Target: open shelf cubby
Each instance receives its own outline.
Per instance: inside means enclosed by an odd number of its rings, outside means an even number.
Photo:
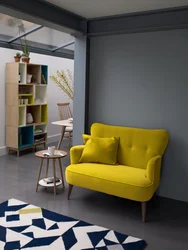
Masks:
[[[41,109],[40,105],[34,105],[32,106],[27,106],[27,113],[31,113],[31,114],[33,118],[33,124],[40,123],[41,123]],[[31,124],[26,124],[29,125]]]
[[[18,126],[26,126],[26,107],[22,106],[24,107],[19,107],[19,122]]]
[[[35,125],[34,128],[34,136],[37,135],[38,135],[42,134],[47,133],[47,125],[45,124],[43,125]]]
[[[18,81],[18,83],[25,84],[26,84],[26,64],[24,63],[19,63],[18,66],[18,76],[20,73],[20,81]]]
[[[35,103],[40,103],[44,104],[45,103],[46,105],[47,101],[47,86],[35,85]]]
[[[41,65],[41,84],[47,85],[48,83],[48,66],[46,65]]]
[[[45,144],[47,140],[47,125],[36,125],[38,126],[34,126],[34,144],[37,145],[41,144]]]
[[[27,64],[27,75],[32,75],[31,82],[32,83],[36,84],[40,84],[41,82],[41,65],[29,64]]]
[[[45,105],[41,105],[41,123],[42,123],[46,124],[48,121],[48,108],[47,104],[43,104]]]
[[[18,106],[22,106],[26,105],[25,100],[29,100],[27,102],[27,104],[33,105],[31,104],[34,104],[34,95],[32,94],[19,94],[19,100],[20,98],[19,103],[20,105]],[[23,100],[23,103],[21,103],[21,100]]]
[[[33,126],[28,126],[24,127],[18,128],[18,147],[21,148],[32,146],[34,142]]]
[[[22,94],[34,94],[34,90],[33,85],[21,84],[19,84],[19,92],[17,93]]]

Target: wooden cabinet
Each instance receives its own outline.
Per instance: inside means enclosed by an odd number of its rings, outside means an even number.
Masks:
[[[48,77],[48,67],[45,65],[41,65],[21,63],[7,63],[6,68],[6,144],[9,150],[13,150],[17,151],[18,156],[20,151],[30,147],[35,147],[43,143],[46,148],[47,133],[48,113],[47,95]],[[28,117],[33,118],[29,120],[26,118]]]

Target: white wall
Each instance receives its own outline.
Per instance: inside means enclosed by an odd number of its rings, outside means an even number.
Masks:
[[[14,56],[16,52],[15,50],[0,48],[0,155],[6,152],[5,133],[5,72],[6,62],[14,62]],[[60,132],[60,128],[50,123],[53,121],[59,120],[57,105],[58,102],[71,102],[72,107],[72,101],[65,95],[63,91],[58,88],[49,78],[48,83],[49,81],[48,90],[48,109],[49,113],[48,132],[48,136],[51,141],[55,141],[58,139]],[[31,63],[42,64],[48,65],[48,70],[49,76],[53,74],[58,70],[67,69],[74,71],[74,60],[43,55],[32,53],[30,55]]]

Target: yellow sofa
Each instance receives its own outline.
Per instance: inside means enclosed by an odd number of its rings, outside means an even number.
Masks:
[[[94,123],[91,127],[91,136],[104,138],[105,137],[119,137],[120,139],[117,158],[117,165],[110,165],[91,163],[78,163],[84,149],[84,145],[71,147],[70,153],[71,165],[66,168],[66,179],[69,185],[68,198],[69,200],[73,185],[98,191],[124,198],[125,198],[141,202],[142,206],[142,220],[145,221],[146,213],[146,202],[150,200],[155,193],[160,183],[160,174],[162,157],[168,143],[169,134],[164,130],[155,130],[125,127],[107,125],[98,123]]]

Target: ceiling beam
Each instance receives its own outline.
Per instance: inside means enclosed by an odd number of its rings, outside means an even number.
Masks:
[[[51,49],[43,48],[42,48],[40,43],[32,42],[33,46],[31,45],[29,45],[29,51],[34,53],[41,54],[58,57],[66,58],[70,59],[74,59],[74,51],[68,50],[65,49],[63,52],[52,52]],[[2,41],[0,41],[0,47],[1,47],[9,49],[13,49],[18,51],[24,48],[22,47],[24,46],[15,44],[10,44],[6,42]]]
[[[42,28],[44,27],[40,25],[36,25],[27,31],[21,34],[16,36],[17,37],[14,37],[7,42],[10,44],[16,41],[17,40],[22,38],[25,37],[25,36],[30,34],[36,31],[41,29]]]
[[[75,32],[79,34],[85,33],[85,27],[84,22],[85,24],[86,19],[66,10],[59,7],[48,2],[44,0],[21,0],[17,1],[13,0],[1,0],[0,5],[0,12],[11,16],[15,16],[15,17],[45,26],[54,29],[65,32],[70,33],[70,34]]]
[[[75,43],[75,41],[71,41],[66,43],[65,43],[53,49],[52,52],[54,52],[58,50],[69,46]]]
[[[153,11],[141,12],[129,14],[114,16],[110,17],[102,18],[91,19],[87,21],[87,35],[92,37],[93,36],[101,36],[117,34],[130,33],[144,32],[164,30],[177,29],[188,28],[188,6],[183,7],[167,9]]]

